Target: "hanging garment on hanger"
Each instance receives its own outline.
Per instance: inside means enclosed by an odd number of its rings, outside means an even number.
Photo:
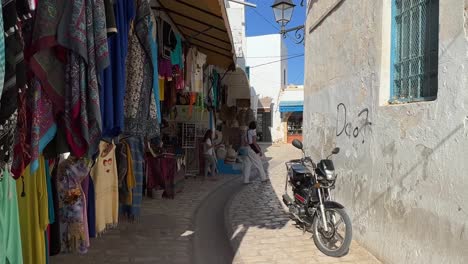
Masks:
[[[39,158],[39,167],[34,174],[29,173],[32,172],[28,166],[16,184],[20,223],[21,236],[23,256],[23,264],[46,264],[46,259],[45,232],[49,223],[48,214],[48,197],[45,170],[45,162],[43,157]]]
[[[175,34],[176,44],[173,51],[172,49],[171,56],[171,61],[172,65],[178,65],[180,69],[184,69],[183,52],[181,36],[177,33]]]
[[[114,15],[116,27],[115,29],[117,33],[109,37],[108,42],[111,66],[104,70],[102,87],[100,90],[100,103],[104,137],[114,137],[120,134],[124,127],[124,101],[126,86],[125,63],[128,52],[128,44],[130,24],[135,16],[135,5],[133,0],[122,0],[118,1],[113,1],[112,10]],[[113,32],[112,25],[107,24],[108,29],[107,32]],[[106,15],[108,21],[113,21],[108,16],[107,7],[106,9]],[[106,0],[108,3],[110,0]]]
[[[90,162],[85,159],[71,156],[58,164],[58,189],[60,205],[60,226],[62,246],[60,250],[64,253],[76,253],[85,254],[88,250],[88,244],[86,240],[85,227],[85,219],[84,215],[85,203],[86,198],[82,189],[81,183],[87,176],[90,170],[89,165]]]
[[[149,34],[151,49],[151,57],[153,68],[153,87],[152,87],[155,99],[157,116],[158,124],[161,124],[162,119],[161,114],[160,98],[159,89],[158,63],[158,50],[157,43],[156,39],[157,33],[156,31],[157,27],[156,21],[154,16],[151,12],[151,17],[149,23]]]
[[[137,10],[134,28],[134,31],[130,33],[129,40],[129,53],[127,59],[127,87],[124,104],[125,112],[125,128],[124,133],[129,135],[142,136],[152,138],[159,135],[159,125],[156,118],[156,110],[154,94],[152,91],[153,81],[153,70],[151,62],[151,50],[149,42],[149,17],[151,10],[148,1],[137,1]]]
[[[122,210],[123,214],[131,218],[135,218],[140,216],[141,207],[143,190],[144,166],[144,141],[142,137],[137,137],[133,136],[125,139],[125,141],[128,145],[128,150],[131,156],[131,160],[132,166],[127,169],[132,170],[134,176],[135,182],[134,186],[135,186],[132,190],[132,202],[130,206],[126,205],[122,206]]]
[[[0,174],[2,174],[0,182],[0,264],[13,263],[23,263],[23,256],[21,238],[17,196],[16,189],[16,181],[11,176],[9,172],[5,167],[0,167]]]
[[[66,33],[58,36],[58,42],[63,46],[70,49],[67,62],[65,75],[67,87],[65,95],[65,125],[67,133],[67,140],[71,148],[73,155],[80,157],[85,156],[90,157],[96,153],[102,130],[102,122],[99,103],[99,82],[98,77],[110,63],[107,40],[107,33],[104,0],[72,0],[66,2],[65,11],[58,30]],[[81,28],[86,29],[86,34],[82,34]]]
[[[96,219],[96,231],[98,234],[103,232],[110,227],[114,227],[118,222],[118,209],[119,205],[118,198],[118,175],[116,159],[115,146],[113,143],[108,143],[102,140],[99,145],[99,155],[91,171],[91,176],[93,180],[95,191]]]

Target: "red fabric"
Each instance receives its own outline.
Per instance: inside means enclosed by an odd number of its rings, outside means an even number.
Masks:
[[[174,199],[174,181],[176,170],[176,160],[171,157],[165,157],[161,156],[155,157],[147,153],[146,158],[147,189],[150,191],[156,188],[164,189],[163,197]]]

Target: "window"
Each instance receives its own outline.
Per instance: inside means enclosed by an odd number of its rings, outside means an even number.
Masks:
[[[393,0],[392,10],[393,14],[392,31],[392,65],[391,102],[411,102],[429,100],[435,100],[437,96],[438,84],[438,44],[439,22],[439,0]]]

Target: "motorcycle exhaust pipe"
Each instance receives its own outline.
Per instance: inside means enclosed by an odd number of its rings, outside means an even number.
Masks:
[[[288,194],[283,194],[282,196],[284,204],[288,206],[293,204],[293,200],[290,198]]]

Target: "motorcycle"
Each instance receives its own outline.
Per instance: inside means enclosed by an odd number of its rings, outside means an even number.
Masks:
[[[289,209],[290,217],[295,221],[297,225],[303,228],[304,232],[308,231],[312,233],[315,245],[322,252],[326,255],[334,257],[341,257],[348,253],[352,238],[352,226],[351,221],[343,206],[332,199],[331,190],[335,189],[336,175],[333,162],[330,157],[339,153],[340,149],[336,147],[327,158],[322,160],[317,164],[308,156],[305,155],[302,142],[298,140],[294,140],[291,145],[303,151],[303,158],[286,162],[287,172],[287,176],[285,190],[283,197],[283,201]],[[291,186],[294,197],[292,199],[288,193],[288,185]]]

